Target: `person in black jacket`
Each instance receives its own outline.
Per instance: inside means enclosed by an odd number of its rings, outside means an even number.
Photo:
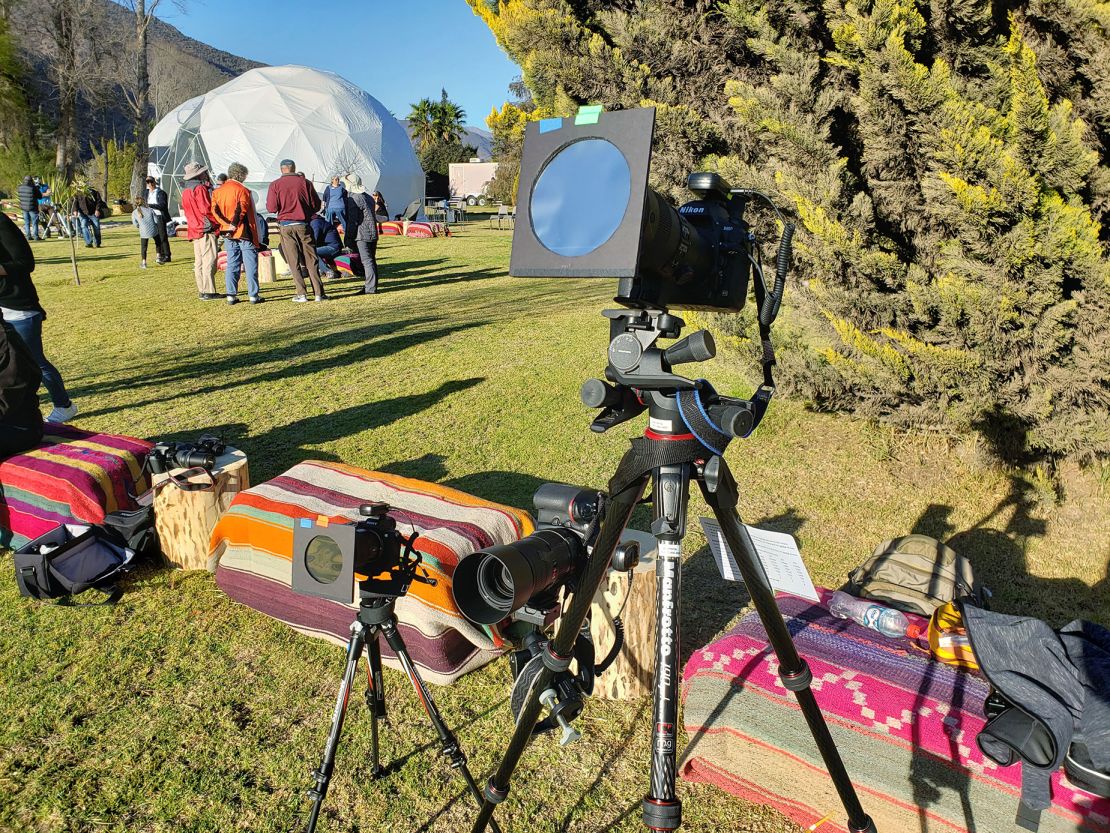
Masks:
[[[167,223],[170,216],[167,193],[159,187],[154,177],[147,177],[145,181],[147,188],[147,205],[154,211],[157,227],[157,233],[155,239],[158,256],[157,262],[161,264],[171,262],[171,253],[168,241]]]
[[[39,226],[39,205],[40,191],[32,176],[27,175],[17,189],[17,194],[24,221],[26,238],[36,240],[42,239]]]
[[[46,420],[50,422],[67,422],[75,416],[78,410],[69,397],[61,376],[57,370],[45,357],[42,345],[42,322],[46,317],[30,275],[35,267],[35,260],[29,244],[14,222],[0,211],[0,315],[8,329],[8,340],[20,340],[36,361],[41,371],[41,379],[45,384],[55,407]]]
[[[345,240],[348,248],[357,248],[365,279],[363,294],[375,294],[377,290],[377,275],[376,252],[378,240],[378,232],[373,205],[373,198],[367,194],[359,176],[355,175],[348,175],[343,179],[347,192],[347,205],[345,233]]]
[[[41,382],[41,372],[35,360],[20,338],[8,324],[0,322],[0,458],[25,451],[34,447],[41,441],[43,434],[43,420],[38,405],[38,389]]]

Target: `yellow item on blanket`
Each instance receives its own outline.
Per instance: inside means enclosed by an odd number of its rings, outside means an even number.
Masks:
[[[979,668],[963,625],[962,614],[954,602],[950,601],[935,610],[928,625],[928,637],[931,653],[937,660],[953,666],[975,670]]]

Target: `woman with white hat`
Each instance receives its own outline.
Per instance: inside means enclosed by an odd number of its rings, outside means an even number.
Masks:
[[[377,275],[376,250],[378,239],[378,232],[372,199],[367,194],[359,175],[347,174],[342,181],[347,190],[346,205],[345,245],[349,248],[356,248],[364,271],[365,279],[363,294],[375,294],[377,290]]]

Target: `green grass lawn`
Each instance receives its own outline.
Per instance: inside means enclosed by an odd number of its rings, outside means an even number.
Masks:
[[[189,439],[213,430],[249,453],[252,481],[260,483],[303,459],[326,459],[443,482],[491,499],[527,508],[535,485],[550,479],[604,486],[638,423],[595,436],[577,394],[581,382],[604,368],[611,282],[518,280],[506,276],[510,237],[479,222],[460,228],[452,239],[385,239],[381,247],[382,294],[358,297],[356,280],[329,285],[330,303],[294,305],[288,279],[266,287],[262,306],[197,301],[189,243],[175,240],[173,265],[138,270],[138,239],[130,228],[106,231],[102,250],[79,249],[83,285],[72,286],[66,242],[36,242],[37,284],[47,311],[45,343],[81,410],[79,426],[144,437]],[[343,659],[340,650],[302,636],[222,597],[208,573],[141,571],[117,606],[69,610],[22,600],[9,576],[0,591],[0,831],[284,831],[296,828],[307,805],[302,797],[324,742]],[[836,584],[883,539],[915,530],[952,540],[996,593],[996,609],[1039,615],[1059,624],[1076,615],[1105,620],[1110,606],[1110,514],[1102,480],[1089,473],[1069,471],[1059,503],[1039,481],[981,465],[974,444],[909,437],[779,400],[753,439],[733,444],[727,455],[741,482],[744,519],[796,535],[816,583]],[[581,722],[584,740],[564,751],[548,736],[530,746],[499,818],[506,831],[640,831],[639,803],[647,785],[649,703],[591,703]],[[391,718],[383,753],[397,768],[382,782],[366,779],[370,724],[361,698],[353,702],[321,830],[469,830],[470,802],[439,756],[433,734],[401,674],[386,671]],[[434,693],[482,782],[511,731],[507,663],[499,662]],[[722,584],[693,523],[683,581],[688,602],[681,622],[684,656],[735,622],[747,601],[741,586]],[[771,810],[739,802],[714,789],[680,784],[688,831],[795,831]],[[747,390],[737,369],[721,359],[701,369],[725,393]]]

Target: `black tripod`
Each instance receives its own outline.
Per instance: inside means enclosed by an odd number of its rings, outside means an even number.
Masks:
[[[684,321],[661,310],[611,310],[604,313],[612,321],[607,376],[615,387],[593,379],[582,388],[585,404],[604,409],[591,426],[599,432],[648,411],[649,427],[642,438],[633,440],[609,485],[609,498],[591,555],[553,640],[542,650],[543,666],[531,685],[506,752],[484,791],[485,798],[472,833],[483,833],[497,804],[507,799],[510,780],[543,709],[540,700],[556,673],[568,669],[575,641],[634,508],[651,482],[654,513],[652,530],[658,541],[657,628],[650,790],[642,802],[644,824],[652,830],[672,831],[681,825],[681,804],[675,790],[679,661],[680,543],[685,534],[690,481],[696,481],[717,519],[779,661],[782,683],[794,692],[847,814],[849,829],[855,833],[875,833],[875,825],[863,809],[810,687],[811,672],[795,647],[777,607],[774,594],[745,527],[737,516],[738,487],[721,454],[732,436],[747,436],[762,417],[773,391],[769,369],[774,357],[766,341],[765,384],[750,401],[718,397],[707,382],[685,379],[670,372],[672,365],[706,360],[716,353],[710,334],[700,330],[664,349],[653,346],[659,337],[677,338]]]
[[[348,642],[346,664],[322,761],[318,769],[312,773],[316,784],[307,791],[313,801],[306,832],[313,833],[334,769],[335,757],[358,664],[365,647],[368,658],[368,683],[366,699],[371,715],[371,778],[383,777],[386,771],[379,762],[378,720],[387,716],[382,675],[382,661],[379,637],[383,636],[405,671],[440,740],[442,753],[448,760],[452,768],[459,770],[472,796],[481,804],[482,796],[468,768],[466,757],[454,735],[444,722],[426,686],[411,659],[399,630],[394,612],[396,597],[362,592],[360,605],[356,620],[351,624],[351,637]]]

